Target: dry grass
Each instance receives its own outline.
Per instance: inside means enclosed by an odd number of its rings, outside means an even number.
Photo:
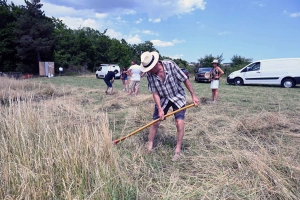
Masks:
[[[94,81],[94,76],[81,77],[81,86],[72,83],[72,78],[64,77],[55,80],[19,81],[0,78],[1,85],[0,152],[1,178],[0,199],[300,199],[300,122],[298,115],[300,108],[298,101],[300,94],[297,88],[290,90],[279,88],[254,86],[237,87],[221,85],[220,100],[217,104],[209,104],[210,91],[207,84],[193,84],[203,105],[188,110],[186,117],[185,135],[183,145],[183,157],[177,162],[171,162],[176,139],[176,130],[172,116],[162,122],[155,141],[155,151],[148,154],[144,150],[148,133],[147,129],[113,146],[111,141],[128,134],[151,121],[153,106],[152,96],[146,91],[145,81],[142,82],[142,94],[137,97],[130,97],[120,91],[121,84],[116,82],[117,94],[104,96],[104,82],[98,79],[97,87],[86,87],[84,80],[89,84]],[[63,80],[68,84],[61,84],[59,80]]]

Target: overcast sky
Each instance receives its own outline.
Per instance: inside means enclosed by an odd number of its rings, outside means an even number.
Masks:
[[[164,56],[175,58],[181,58],[190,62],[197,62],[199,58],[212,54],[214,57],[223,53],[224,62],[229,62],[233,55],[238,55],[255,60],[275,58],[300,57],[300,0],[217,0],[136,0],[41,0],[46,16],[60,18],[70,28],[75,29],[82,27],[90,27],[101,32],[108,28],[107,34],[112,38],[123,39],[132,44],[136,44],[151,40],[155,47]],[[17,5],[25,5],[24,0],[11,0]]]

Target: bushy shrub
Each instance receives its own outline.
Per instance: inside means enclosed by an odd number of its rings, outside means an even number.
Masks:
[[[241,69],[247,65],[248,64],[241,64],[239,65],[238,65],[227,67],[224,69],[224,73],[227,75],[228,75],[233,72]]]

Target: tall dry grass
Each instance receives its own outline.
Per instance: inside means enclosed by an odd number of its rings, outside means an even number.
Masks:
[[[296,199],[300,198],[299,137],[299,133],[292,133],[289,129],[295,125],[288,123],[286,118],[275,113],[264,112],[259,115],[248,115],[235,119],[219,115],[219,113],[211,110],[212,105],[206,105],[199,113],[196,107],[187,113],[186,132],[183,145],[183,157],[176,164],[170,161],[175,144],[175,127],[172,119],[168,119],[159,130],[155,152],[150,155],[139,155],[139,150],[146,141],[147,131],[136,137],[130,139],[122,144],[121,151],[121,157],[130,158],[122,165],[132,169],[131,178],[137,180],[142,177],[138,185],[148,189],[140,195],[141,199]]]
[[[112,141],[133,131],[151,121],[153,106],[152,96],[143,92],[137,97],[130,97],[116,88],[117,94],[104,96],[104,89],[65,86],[63,87],[35,82],[8,80],[0,84],[2,95],[0,134],[1,177],[0,198],[5,199],[300,199],[300,120],[296,116],[300,106],[295,100],[300,96],[295,92],[290,94],[285,90],[281,93],[276,90],[271,102],[262,102],[263,95],[253,97],[252,93],[235,94],[235,98],[231,100],[229,94],[231,88],[225,88],[218,104],[209,104],[203,90],[196,91],[201,99],[201,106],[192,108],[187,111],[185,125],[185,135],[182,148],[183,156],[176,162],[171,162],[176,140],[176,129],[172,116],[161,123],[155,142],[155,151],[146,154],[145,147],[148,133],[147,129],[113,146]],[[10,89],[9,84],[15,84],[14,90]],[[294,99],[287,101],[287,94]]]
[[[107,116],[105,112],[99,113],[88,113],[77,105],[74,101],[59,99],[54,96],[61,95],[57,92],[43,93],[56,87],[49,85],[42,88],[37,84],[12,80],[4,80],[1,85],[9,84],[1,90],[3,94],[2,99],[1,114],[0,124],[1,128],[0,134],[1,138],[0,143],[1,170],[0,177],[1,181],[0,194],[0,199],[134,199],[136,195],[136,189],[124,179],[122,179],[118,162],[119,154],[113,149],[111,132],[108,126]],[[25,91],[24,86],[31,89],[30,95]],[[39,100],[42,92],[44,100]]]

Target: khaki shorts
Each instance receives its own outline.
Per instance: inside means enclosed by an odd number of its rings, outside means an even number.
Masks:
[[[129,88],[130,89],[136,88],[139,89],[140,85],[140,81],[130,81]]]

